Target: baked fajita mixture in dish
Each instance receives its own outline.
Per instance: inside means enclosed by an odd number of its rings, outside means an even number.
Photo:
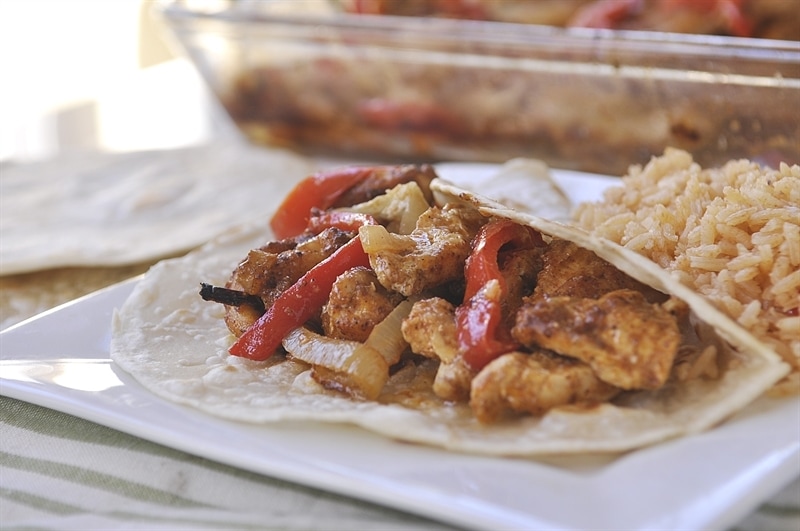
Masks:
[[[789,1],[781,0],[408,0],[401,2],[390,0],[336,0],[343,11],[362,14],[454,18],[574,27],[654,31],[796,40],[800,39],[798,28],[800,17]]]
[[[428,166],[352,167],[310,176],[291,192],[268,223],[255,223],[222,236],[192,254],[155,265],[113,318],[112,359],[155,394],[226,418],[250,422],[297,420],[352,423],[393,438],[461,451],[497,455],[623,451],[712,427],[757,398],[789,372],[789,366],[771,349],[690,288],[640,254],[575,227],[523,213],[439,179]]]

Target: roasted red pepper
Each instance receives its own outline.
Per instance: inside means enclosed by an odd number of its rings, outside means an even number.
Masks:
[[[654,7],[668,17],[671,11],[680,10],[691,10],[695,12],[697,17],[707,16],[711,13],[722,19],[729,33],[736,36],[747,37],[752,34],[752,24],[748,19],[742,7],[743,0],[659,0]],[[570,26],[611,29],[618,28],[629,18],[638,16],[645,10],[646,6],[644,0],[598,0],[578,10],[569,24]]]
[[[569,24],[571,26],[604,29],[612,29],[618,26],[620,22],[631,16],[639,11],[643,8],[643,0],[603,0],[589,4],[580,9],[573,17]]]
[[[463,127],[461,119],[440,105],[417,102],[406,102],[394,101],[383,98],[372,98],[359,104],[357,111],[360,118],[368,125],[391,130],[414,130],[425,131],[450,130]]]
[[[287,196],[277,210],[270,222],[272,230],[279,239],[293,237],[303,232],[307,227],[313,208],[326,209],[332,206],[341,195],[371,174],[374,169],[367,167],[353,167],[317,173],[301,181]]]
[[[474,239],[472,252],[465,265],[466,288],[463,304],[457,308],[456,315],[458,332],[459,352],[467,364],[475,370],[479,370],[495,358],[518,347],[517,343],[511,338],[509,330],[503,327],[503,300],[507,292],[506,283],[499,265],[499,254],[502,248],[529,249],[543,244],[540,234],[531,228],[508,220],[497,220],[486,224]]]
[[[286,335],[292,330],[308,321],[327,301],[336,278],[343,273],[355,267],[362,266],[370,267],[368,256],[364,251],[360,239],[356,236],[324,260],[312,268],[295,283],[277,297],[275,301],[257,321],[230,347],[229,352],[234,355],[260,361],[268,359],[277,349]],[[345,212],[324,218],[324,213],[315,223],[314,230],[320,232],[327,227],[341,225],[356,231],[358,226],[376,223],[372,217],[365,215]]]

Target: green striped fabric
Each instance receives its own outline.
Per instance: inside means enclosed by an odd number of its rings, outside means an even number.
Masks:
[[[139,530],[305,530],[326,529],[349,530],[434,530],[448,527],[416,516],[233,468],[168,448],[65,414],[5,397],[0,397],[0,528],[25,530],[110,529]],[[795,482],[734,528],[743,531],[797,531],[800,527],[800,482]]]
[[[0,529],[87,530],[91,529],[160,530],[311,530],[315,529],[368,530],[440,530],[448,527],[416,516],[233,468],[168,448],[65,414],[5,397],[0,397]]]

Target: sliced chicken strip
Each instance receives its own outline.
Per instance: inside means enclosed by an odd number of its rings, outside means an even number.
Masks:
[[[515,352],[505,354],[492,361],[473,379],[470,397],[470,405],[477,419],[483,423],[491,423],[514,414],[528,413],[534,415],[541,415],[558,406],[581,404],[593,404],[607,401],[621,390],[600,380],[588,365],[579,361],[551,354],[541,350],[530,354]]]

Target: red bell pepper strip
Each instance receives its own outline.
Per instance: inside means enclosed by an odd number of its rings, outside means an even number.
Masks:
[[[302,180],[286,197],[278,208],[270,223],[272,229],[277,238],[282,239],[295,236],[303,232],[306,228],[313,208],[326,209],[332,206],[341,195],[372,173],[373,169],[368,167],[354,167],[317,173]]]
[[[294,284],[281,294],[260,318],[242,334],[228,351],[234,355],[260,361],[268,359],[280,345],[283,339],[290,331],[306,322],[324,305],[328,298],[334,282],[339,275],[350,269],[360,266],[369,266],[368,255],[364,252],[359,237],[354,238],[311,269]]]
[[[483,227],[474,240],[472,252],[468,258],[465,267],[466,285],[464,303],[456,309],[459,352],[466,363],[474,370],[479,370],[498,356],[516,349],[519,345],[510,337],[510,331],[502,328],[503,316],[502,302],[507,292],[506,284],[498,260],[501,248],[512,246],[517,249],[528,249],[544,244],[541,235],[532,228],[506,220],[498,220],[489,223]]]
[[[519,346],[507,333],[502,335],[500,328],[502,317],[501,294],[489,288],[481,291],[456,309],[456,314],[458,333],[459,353],[468,366],[475,370],[480,370],[491,361],[503,354],[514,350]]]
[[[613,29],[623,21],[643,8],[643,0],[603,0],[589,4],[578,10],[567,25],[574,27],[581,27],[601,29]]]
[[[495,220],[483,226],[473,242],[471,253],[466,262],[465,273],[467,284],[464,299],[465,301],[477,293],[489,280],[496,279],[501,283],[501,287],[505,292],[505,282],[500,269],[498,258],[501,248],[528,249],[545,245],[541,236],[535,229],[507,220]]]
[[[368,256],[364,251],[360,239],[356,236],[306,273],[294,284],[278,296],[271,307],[230,347],[229,352],[234,355],[260,361],[268,359],[280,345],[284,337],[292,330],[308,321],[327,301],[336,278],[347,270],[360,266],[370,266]],[[359,226],[377,223],[370,215],[347,212],[327,212],[315,217],[309,226],[317,233],[328,227],[336,226],[345,230],[356,230]]]

